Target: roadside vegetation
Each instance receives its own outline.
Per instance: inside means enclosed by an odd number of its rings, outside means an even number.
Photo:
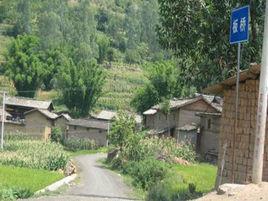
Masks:
[[[197,160],[197,156],[191,145],[185,144],[177,144],[174,139],[148,136],[144,133],[136,133],[135,128],[135,124],[132,118],[121,113],[113,125],[109,136],[110,150],[106,163],[112,168],[122,173],[131,177],[133,186],[146,192],[146,200],[151,201],[171,201],[186,200],[199,197],[213,189],[216,176],[216,167],[212,165],[199,163]]]

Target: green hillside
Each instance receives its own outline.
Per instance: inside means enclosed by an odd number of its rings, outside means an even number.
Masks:
[[[103,89],[103,93],[101,97],[97,103],[95,110],[103,110],[101,109],[116,110],[124,109],[127,110],[133,110],[130,105],[130,101],[131,101],[134,95],[135,90],[141,86],[146,82],[146,77],[144,76],[144,72],[140,67],[123,64],[113,64],[111,68],[105,69],[106,77],[106,81]],[[37,94],[37,99],[42,100],[56,100],[58,97],[57,91],[53,90],[48,92],[44,91],[39,91]],[[63,109],[63,107],[58,104],[58,109]]]
[[[133,97],[135,90],[141,86],[147,81],[144,75],[144,71],[140,68],[136,66],[122,65],[118,65],[114,64],[112,68],[105,70],[107,75],[106,82],[104,87],[103,94],[98,103],[95,109],[110,109],[114,110],[123,109],[131,110],[130,102]]]

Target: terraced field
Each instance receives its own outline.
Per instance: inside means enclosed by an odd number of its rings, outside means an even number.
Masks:
[[[146,80],[143,70],[136,66],[118,65],[114,64],[112,68],[106,70],[107,79],[104,88],[103,94],[99,100],[98,105],[97,103],[96,109],[104,109],[117,110],[124,109],[131,110],[130,102],[133,97],[136,90],[140,87],[145,84]]]

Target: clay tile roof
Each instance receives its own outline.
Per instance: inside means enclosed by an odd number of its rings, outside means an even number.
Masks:
[[[30,111],[24,113],[26,116],[32,113],[33,112],[37,111],[41,113],[43,115],[50,119],[54,120],[54,119],[58,118],[58,115],[47,110],[34,109]]]
[[[64,118],[69,121],[72,120],[71,116],[69,114],[63,113],[61,114],[56,118],[64,117],[62,118]]]
[[[40,101],[33,99],[21,97],[12,97],[8,96],[5,101],[5,104],[10,105],[16,106],[20,106],[24,107],[40,109],[47,110],[52,105],[53,108],[53,105],[51,101]]]
[[[72,119],[68,124],[68,125],[77,126],[88,128],[93,128],[105,130],[108,130],[108,124],[110,124],[106,121],[97,120],[89,119]]]
[[[112,111],[102,110],[99,114],[95,116],[95,118],[105,120],[110,120],[114,118],[115,116],[116,118],[117,113]]]
[[[170,109],[178,109],[196,102],[203,99],[206,102],[219,112],[222,112],[222,102],[220,97],[206,95],[200,94],[196,94],[194,98],[178,99],[176,99],[170,100]],[[158,110],[161,110],[161,108],[160,104],[157,104],[150,109],[144,112],[143,115],[152,115],[156,114]]]
[[[230,87],[236,85],[236,76],[233,76],[221,82],[210,86],[203,90],[204,93],[211,94],[222,94],[223,92],[225,87]],[[259,77],[261,69],[259,64],[254,63],[252,64],[251,64],[249,68],[240,72],[240,82],[243,82],[249,79],[256,79]]]

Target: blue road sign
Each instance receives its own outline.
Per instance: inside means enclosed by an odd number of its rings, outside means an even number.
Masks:
[[[234,44],[248,41],[249,37],[249,19],[250,13],[249,15],[250,10],[249,6],[245,6],[243,7],[237,8],[232,11],[230,25],[230,44]]]

